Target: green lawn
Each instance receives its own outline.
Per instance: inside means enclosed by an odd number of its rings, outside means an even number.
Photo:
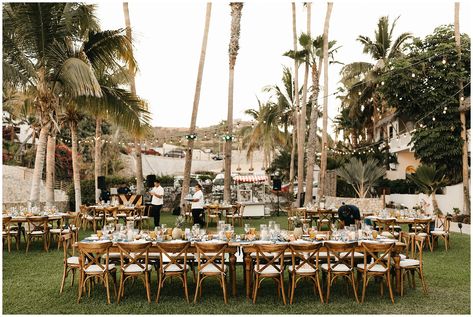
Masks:
[[[425,274],[429,293],[424,295],[418,281],[416,290],[408,288],[404,297],[396,296],[394,306],[390,301],[388,295],[381,299],[378,286],[373,285],[369,286],[364,304],[357,304],[352,295],[348,296],[344,283],[337,283],[332,290],[329,304],[322,304],[314,294],[310,283],[303,283],[296,291],[294,304],[285,306],[278,300],[273,282],[269,281],[264,282],[255,306],[245,297],[241,264],[237,268],[237,297],[230,297],[228,305],[224,305],[222,293],[216,280],[208,280],[204,285],[202,300],[195,305],[185,303],[180,282],[176,279],[172,280],[162,292],[159,305],[154,302],[156,294],[156,272],[152,276],[152,304],[147,303],[144,288],[140,281],[127,285],[124,300],[118,305],[114,302],[110,305],[106,304],[105,290],[100,286],[96,287],[90,298],[84,297],[80,304],[76,304],[77,284],[72,288],[67,282],[64,293],[60,295],[59,290],[62,271],[62,251],[53,250],[48,253],[41,251],[40,243],[35,243],[31,252],[25,256],[25,246],[22,242],[20,251],[6,252],[6,245],[3,254],[3,314],[10,314],[470,314],[470,236],[453,233],[451,239],[452,248],[446,253],[443,248],[443,244],[432,253],[429,251],[425,253]],[[271,218],[248,221],[258,226],[272,219],[278,221],[284,229],[288,226],[285,217]],[[162,217],[162,222],[173,225],[175,217],[165,213]],[[189,290],[192,297],[195,286],[193,279],[189,276]],[[82,236],[89,235],[90,231],[81,231]]]

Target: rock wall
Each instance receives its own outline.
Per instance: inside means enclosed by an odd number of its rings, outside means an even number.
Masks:
[[[3,208],[26,206],[30,195],[33,170],[25,167],[4,165],[2,167],[2,202]],[[64,191],[55,189],[55,194],[56,206],[62,210],[66,210],[67,206],[68,197]],[[44,180],[42,181],[40,187],[40,205],[42,208],[45,204],[46,197]]]
[[[356,206],[362,211],[378,211],[383,209],[383,203],[382,198],[356,198],[340,197],[326,196],[326,206],[329,207],[337,208],[341,206],[343,201],[346,204],[351,204]]]

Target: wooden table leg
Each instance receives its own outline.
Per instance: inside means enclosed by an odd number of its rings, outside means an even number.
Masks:
[[[236,257],[235,253],[231,253],[230,256],[230,276],[232,288],[232,294],[235,298],[236,294]]]
[[[401,276],[400,259],[400,255],[397,253],[393,253],[394,266],[395,270],[396,284],[396,292],[399,296],[401,293]]]
[[[244,253],[244,264],[246,280],[246,294],[247,298],[250,298],[251,292],[251,264],[252,260],[250,254],[251,253]]]

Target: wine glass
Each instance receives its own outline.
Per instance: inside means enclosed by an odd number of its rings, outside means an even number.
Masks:
[[[309,224],[307,223],[303,223],[303,232],[306,236],[308,234]]]
[[[250,224],[246,223],[245,225],[244,223],[244,230],[246,234],[249,234],[250,230]]]

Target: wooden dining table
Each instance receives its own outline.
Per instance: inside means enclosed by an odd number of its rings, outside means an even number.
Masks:
[[[237,292],[236,281],[236,268],[237,260],[236,253],[241,249],[243,253],[243,271],[245,279],[246,298],[251,298],[252,276],[252,267],[254,258],[250,254],[256,251],[255,243],[246,241],[229,241],[225,252],[229,254],[229,265],[230,281],[232,292],[232,296],[236,296]],[[407,246],[401,242],[396,242],[395,248],[393,250],[391,255],[394,263],[396,283],[396,291],[399,295],[401,290],[400,280],[401,282],[400,252]],[[157,242],[153,242],[152,246],[150,247],[149,252],[160,252],[157,246]],[[193,241],[187,252],[190,253],[196,253],[197,251]],[[115,242],[114,242],[109,252],[119,252],[118,247]],[[358,253],[363,251],[360,240],[359,245],[356,249]],[[326,252],[326,248],[322,247],[319,251]],[[267,244],[272,244],[269,240]],[[78,246],[77,242],[73,245]],[[289,243],[287,242],[289,249]]]

